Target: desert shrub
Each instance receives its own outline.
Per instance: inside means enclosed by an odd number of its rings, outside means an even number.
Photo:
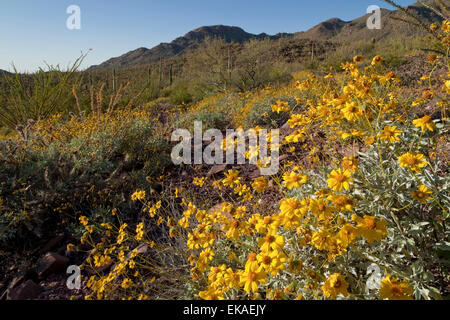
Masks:
[[[335,70],[341,70],[340,67],[343,62],[351,60],[356,55],[362,55],[367,57],[374,56],[379,52],[383,52],[383,64],[390,69],[394,69],[404,64],[407,60],[405,57],[408,53],[419,48],[425,48],[429,46],[429,42],[424,41],[422,37],[411,37],[398,39],[396,38],[383,41],[370,42],[364,41],[357,41],[343,44],[340,46],[333,52],[328,55],[326,59],[320,63],[320,68],[328,73],[330,66]]]
[[[189,88],[188,84],[184,83],[177,83],[172,89],[171,87],[170,97],[170,101],[172,104],[179,105],[183,105],[188,104],[192,102],[194,97],[193,96],[190,91]]]
[[[62,221],[72,221],[82,212],[99,212],[101,206],[107,207],[122,197],[120,193],[92,199],[92,192],[109,192],[123,183],[119,177],[124,174],[134,174],[137,183],[145,183],[145,177],[154,175],[170,163],[169,145],[161,128],[156,128],[149,113],[135,110],[124,117],[121,111],[99,118],[91,116],[81,120],[74,118],[68,121],[62,120],[58,116],[38,123],[27,141],[7,140],[1,142],[2,154],[2,165],[0,169],[0,179],[3,183],[0,192],[2,201],[0,242],[7,247],[23,242],[28,243],[33,239],[40,239],[55,226],[66,228]],[[122,188],[121,192],[127,192]]]
[[[56,113],[62,113],[77,112],[75,101],[72,91],[74,84],[78,85],[80,79],[76,74],[77,69],[83,61],[84,55],[74,62],[72,66],[65,71],[60,70],[59,67],[48,66],[48,70],[41,69],[33,75],[29,76],[22,75],[15,71],[15,74],[3,76],[6,86],[5,92],[1,106],[2,110],[0,114],[0,124],[15,130],[18,125],[24,125],[29,120],[38,120],[46,118]]]
[[[290,110],[294,109],[297,105],[297,101],[293,98],[284,96],[285,97],[271,97],[264,101],[258,102],[253,105],[250,112],[243,121],[242,124],[245,128],[251,128],[257,126],[268,128],[280,128],[284,124],[285,124],[289,117],[289,112],[274,112],[272,108],[278,101],[288,102]]]
[[[205,111],[191,112],[186,114],[179,120],[174,123],[174,128],[187,129],[191,132],[193,132],[194,127],[194,122],[198,121],[202,122],[203,130],[213,129],[217,129],[223,131],[228,127],[230,123],[229,116],[225,113],[218,111]]]

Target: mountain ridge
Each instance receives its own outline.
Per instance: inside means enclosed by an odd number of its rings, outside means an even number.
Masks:
[[[220,38],[227,42],[243,43],[254,39],[260,40],[266,39],[275,40],[282,38],[307,39],[321,41],[332,41],[342,44],[346,42],[363,40],[368,41],[379,41],[396,35],[404,37],[418,33],[417,29],[402,22],[393,20],[402,16],[399,10],[392,10],[382,9],[382,30],[369,30],[365,24],[370,14],[348,21],[335,17],[322,22],[306,31],[293,33],[279,33],[271,36],[265,33],[255,34],[249,33],[237,26],[216,25],[199,27],[177,38],[169,43],[162,43],[150,49],[142,47],[106,61],[98,65],[91,66],[88,70],[105,69],[120,67],[127,67],[154,63],[162,59],[169,59],[196,47],[207,38]],[[431,10],[416,3],[406,7],[408,11],[419,16],[429,23],[439,20],[439,16]]]
[[[161,58],[167,59],[187,50],[195,47],[207,38],[219,38],[229,42],[243,43],[253,39],[262,40],[267,38],[273,40],[279,39],[282,37],[292,37],[294,34],[283,33],[279,33],[275,35],[270,35],[263,33],[257,35],[249,33],[239,27],[234,26],[216,25],[211,26],[203,26],[190,31],[183,36],[177,38],[169,43],[162,43],[150,49],[143,47],[133,50],[118,57],[112,58],[99,65],[90,66],[91,70],[95,69],[126,66],[156,62]]]

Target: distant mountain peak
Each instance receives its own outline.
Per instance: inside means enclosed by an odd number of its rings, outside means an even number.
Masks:
[[[336,17],[334,18],[329,19],[322,23],[335,24],[343,24],[347,23],[339,18]]]
[[[203,26],[193,30],[188,33],[192,33],[201,32],[218,31],[231,31],[231,30],[235,31],[246,32],[241,28],[236,26],[216,25],[213,25],[209,26]]]
[[[279,34],[271,36],[264,33],[257,35],[249,33],[239,27],[222,25],[214,25],[210,26],[202,26],[191,31],[169,43],[162,43],[152,49],[140,48],[129,52],[119,57],[111,59],[97,66],[93,66],[89,69],[101,69],[125,66],[142,65],[155,62],[162,58],[166,59],[174,56],[196,46],[207,38],[219,38],[227,42],[233,42],[242,43],[254,39],[266,39],[264,38],[278,39],[283,36],[292,36],[292,34]]]

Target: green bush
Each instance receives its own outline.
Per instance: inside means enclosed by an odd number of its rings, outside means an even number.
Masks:
[[[228,128],[231,122],[227,115],[222,112],[218,111],[202,111],[198,112],[193,112],[189,113],[174,123],[174,128],[178,129],[187,129],[191,132],[193,132],[194,126],[194,121],[201,121],[203,126],[203,130],[213,129],[217,129],[223,131]]]
[[[269,98],[262,102],[255,104],[250,112],[244,120],[243,123],[244,128],[250,128],[255,126],[259,126],[267,128],[280,128],[289,118],[289,113],[285,112],[277,113],[272,111],[272,105],[276,104],[277,100],[289,102],[291,109],[295,107],[297,103],[295,99],[291,97],[272,97],[274,98]]]

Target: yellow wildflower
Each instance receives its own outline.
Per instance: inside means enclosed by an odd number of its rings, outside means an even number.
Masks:
[[[121,285],[121,286],[123,289],[127,289],[131,287],[133,284],[131,280],[127,278],[128,279],[124,279]]]
[[[425,204],[429,202],[427,201],[433,198],[429,197],[429,195],[433,194],[431,193],[433,192],[424,185],[420,185],[417,191],[412,192],[413,199],[419,202]]]
[[[351,172],[356,172],[358,168],[358,161],[353,157],[344,157],[342,161],[342,167],[346,170],[353,171]]]
[[[425,116],[419,119],[413,120],[412,122],[416,128],[421,128],[423,132],[424,131],[428,130],[433,131],[436,129],[436,125],[433,121],[431,117],[427,115],[425,115]]]
[[[207,178],[205,177],[195,177],[193,181],[193,184],[199,187],[203,187],[203,186],[205,183]]]
[[[144,200],[146,195],[145,191],[141,190],[138,190],[134,193],[133,193],[131,197],[132,201],[135,201],[140,200],[140,201]]]
[[[222,182],[225,186],[229,186],[229,187],[233,188],[237,185],[240,184],[241,179],[242,178],[238,177],[239,173],[239,171],[233,170],[228,170],[227,174],[226,172],[225,174],[226,178],[223,179]]]
[[[264,176],[256,178],[252,184],[253,189],[258,193],[261,193],[267,190],[268,186],[267,180],[266,177],[262,177]]]
[[[383,59],[382,58],[382,57],[377,55],[377,56],[374,57],[371,64],[373,66],[380,64]]]
[[[396,128],[398,127],[394,126],[386,126],[382,132],[378,133],[377,137],[381,139],[382,141],[386,141],[392,143],[399,141],[400,141],[400,138],[398,137],[403,131]]]
[[[406,167],[418,173],[422,172],[422,168],[426,166],[427,162],[424,160],[422,160],[426,157],[422,154],[417,154],[413,152],[407,152],[399,157],[398,160],[400,164],[401,167]]]
[[[381,239],[387,235],[386,224],[387,226],[387,221],[377,218],[373,216],[368,216],[366,215],[362,218],[356,215],[352,215],[352,220],[356,222],[357,224],[356,228],[359,235],[365,238],[367,242],[371,243],[376,240],[377,241],[381,241]]]
[[[444,20],[442,24],[442,27],[441,28],[443,32],[448,34],[449,32],[450,34],[450,21],[448,20]]]
[[[136,230],[136,234],[135,238],[137,241],[141,241],[143,239],[144,233],[144,225],[145,224],[141,223],[137,225]]]
[[[305,175],[291,171],[293,172],[286,172],[283,176],[284,184],[287,189],[291,190],[295,188],[300,188],[302,184],[306,183],[308,179]]]
[[[258,284],[262,284],[266,283],[266,278],[267,274],[263,271],[262,267],[260,267],[257,264],[253,265],[244,271],[241,276],[240,283],[241,286],[244,286],[244,290],[248,293],[253,292],[258,292]]]
[[[380,293],[380,299],[399,300],[413,300],[412,296],[413,292],[412,288],[407,281],[400,281],[394,277],[388,274],[381,282],[381,286],[379,291]]]
[[[344,277],[338,273],[334,273],[327,279],[325,283],[321,288],[324,294],[327,298],[334,299],[339,295],[341,294],[346,297],[349,295],[348,291],[348,283]]]
[[[328,184],[329,187],[335,191],[340,192],[342,189],[349,190],[350,186],[350,182],[353,182],[353,179],[349,176],[351,176],[351,171],[347,170],[346,170],[336,169],[338,170],[333,170],[328,176],[329,179],[327,180]]]
[[[354,57],[353,60],[354,63],[359,63],[363,61],[365,57],[361,55],[358,55]]]
[[[342,113],[345,118],[349,121],[357,121],[362,115],[362,111],[360,107],[356,103],[352,102],[351,103],[347,103],[345,108],[342,109]]]
[[[272,105],[272,111],[277,113],[279,114],[281,112],[290,111],[288,102],[277,101],[275,105]]]
[[[284,247],[285,243],[284,237],[281,235],[273,233],[268,233],[265,238],[260,238],[258,241],[258,245],[263,252],[268,252],[272,250],[280,250]]]

